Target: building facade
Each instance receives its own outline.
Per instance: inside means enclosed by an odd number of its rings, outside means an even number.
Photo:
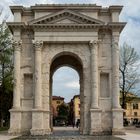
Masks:
[[[74,114],[72,116],[72,120],[74,121],[71,121],[75,124],[78,122],[76,121],[80,121],[80,95],[75,95],[71,101],[70,105],[71,103],[71,107],[69,108],[71,108],[70,112],[72,113],[70,114]]]
[[[52,104],[51,102],[52,108],[52,113],[53,117],[57,117],[58,115],[58,106],[59,106],[64,103],[64,98],[59,96],[52,96]]]
[[[13,107],[10,111],[11,116],[10,119],[10,126],[9,133],[15,134],[18,133],[31,133],[31,135],[43,135],[52,133],[50,119],[51,121],[51,110],[52,82],[53,73],[60,67],[65,65],[74,68],[79,73],[80,81],[80,96],[81,102],[80,106],[81,110],[80,115],[80,133],[90,135],[113,134],[119,134],[123,133],[123,111],[120,106],[119,101],[119,48],[118,43],[120,34],[126,23],[119,22],[119,15],[122,9],[122,6],[111,6],[107,8],[104,8],[95,4],[71,4],[65,5],[61,4],[51,5],[44,5],[40,4],[26,8],[22,6],[10,6],[11,10],[14,16],[14,22],[7,23],[13,35],[14,41],[13,40],[14,54],[14,88]]]
[[[128,102],[126,103],[126,107],[124,111],[124,122],[127,122],[127,125],[135,125],[140,123],[140,98],[138,97],[131,97],[132,99]]]

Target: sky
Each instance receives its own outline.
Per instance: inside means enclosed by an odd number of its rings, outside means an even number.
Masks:
[[[120,15],[120,21],[125,22],[127,22],[127,24],[120,36],[120,45],[122,46],[124,42],[125,42],[135,48],[138,53],[140,54],[140,0],[0,0],[0,21],[7,19],[8,21],[12,21],[13,19],[13,17],[10,11],[9,6],[12,5],[23,5],[27,7],[28,7],[35,4],[65,4],[78,3],[82,4],[85,3],[96,4],[105,7],[107,7],[111,5],[123,5],[124,7]],[[68,99],[72,98],[72,96],[79,93],[79,79],[78,75],[76,71],[70,68],[65,67],[63,68],[58,69],[54,75],[54,85],[53,87],[54,95],[58,95],[63,96],[64,94],[67,102],[68,100]],[[66,78],[61,78],[64,77]],[[2,14],[1,12],[2,10]]]

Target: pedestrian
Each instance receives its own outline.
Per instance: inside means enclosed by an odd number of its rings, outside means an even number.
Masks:
[[[76,125],[77,129],[79,126],[79,122],[77,120]]]
[[[75,126],[75,122],[73,120],[72,125],[74,129]]]

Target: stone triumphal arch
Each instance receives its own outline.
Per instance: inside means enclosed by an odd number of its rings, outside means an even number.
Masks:
[[[51,128],[51,117],[50,108],[52,84],[52,76],[56,69],[64,65],[68,65],[78,71],[80,79],[81,116],[81,120],[80,133],[83,134],[93,135],[108,134],[119,134],[123,133],[123,111],[120,107],[119,100],[119,49],[118,42],[120,33],[126,24],[119,21],[119,15],[122,9],[122,6],[111,6],[107,8],[103,8],[94,4],[86,4],[62,5],[57,4],[55,5],[37,5],[26,8],[22,6],[10,6],[11,10],[14,16],[14,22],[7,23],[13,35],[14,41],[13,40],[14,54],[14,89],[13,106],[9,113],[11,114],[10,121],[10,126],[9,133],[15,134],[16,133],[30,133],[33,135],[43,135],[52,133]]]

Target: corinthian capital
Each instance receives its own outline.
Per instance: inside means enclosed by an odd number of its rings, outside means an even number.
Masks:
[[[99,45],[99,40],[92,40],[89,42],[89,46],[92,48],[97,49]]]
[[[119,50],[119,46],[118,41],[113,40],[112,43],[112,48],[117,49],[115,50]]]
[[[43,46],[43,41],[38,41],[32,40],[33,46],[36,51],[41,51],[41,49]]]
[[[16,41],[17,40],[13,40],[12,43],[12,45],[15,51],[20,51],[22,47],[22,40]]]

